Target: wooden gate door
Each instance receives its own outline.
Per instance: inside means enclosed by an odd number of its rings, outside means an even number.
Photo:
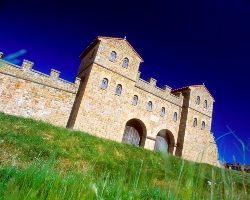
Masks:
[[[156,140],[154,148],[155,151],[159,151],[168,152],[168,144],[165,139],[166,138],[164,138],[160,136],[156,136]]]
[[[135,128],[128,126],[126,126],[124,132],[122,142],[123,142],[136,145],[137,146],[139,146],[140,138],[140,136],[138,132]]]

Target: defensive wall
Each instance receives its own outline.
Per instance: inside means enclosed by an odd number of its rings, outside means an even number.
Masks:
[[[75,96],[79,86],[80,81],[77,77],[74,84],[59,78],[60,72],[52,69],[50,75],[47,75],[32,69],[33,63],[24,59],[22,66],[18,66],[0,59],[0,103],[0,109],[1,111],[9,114],[23,116],[45,121],[57,125],[65,127],[67,123],[70,111],[71,111]]]

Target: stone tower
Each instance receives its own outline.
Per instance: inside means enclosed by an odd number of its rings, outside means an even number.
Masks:
[[[213,135],[211,132],[212,115],[214,99],[205,86],[206,85],[193,85],[173,90],[172,93],[175,94],[180,91],[184,98],[183,104],[182,109],[183,107],[181,118],[180,126],[178,135],[176,155],[181,156],[189,160],[197,161],[201,161],[218,165],[217,156],[217,147],[215,143]]]
[[[119,38],[97,37],[85,51],[80,55],[81,63],[77,75],[77,77],[81,78],[81,84],[73,108],[68,125],[68,127],[85,131],[103,137],[121,141],[123,135],[119,134],[124,128],[126,121],[126,110],[129,110],[128,106],[131,106],[131,99],[133,96],[133,90],[138,74],[138,70],[140,63],[144,61],[126,40],[127,39]],[[122,91],[120,95],[116,95],[116,89],[118,85],[121,85],[121,89]],[[107,88],[102,88],[103,79],[107,81]],[[125,57],[129,62],[127,66],[123,66]],[[114,59],[112,61],[111,54],[113,52]]]

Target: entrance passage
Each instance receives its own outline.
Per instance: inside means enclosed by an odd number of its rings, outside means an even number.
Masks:
[[[140,135],[136,129],[132,127],[128,126],[125,127],[123,138],[122,141],[123,142],[136,145],[137,146],[139,146],[140,139]]]
[[[122,142],[128,143],[131,144],[138,146],[144,147],[146,135],[146,128],[143,122],[138,119],[130,119],[126,124],[123,135]]]
[[[164,130],[159,131],[156,137],[156,140],[154,148],[155,151],[159,151],[166,152],[172,154],[173,154],[174,146],[174,137],[172,133],[168,130],[166,129],[162,129]]]

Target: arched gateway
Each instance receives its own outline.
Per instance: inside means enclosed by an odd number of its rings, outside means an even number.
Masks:
[[[174,143],[175,143],[173,134],[168,130],[166,129],[161,129],[163,130],[159,131],[156,137],[156,140],[154,148],[155,151],[160,151],[167,152],[171,154],[173,154],[174,148]]]
[[[138,146],[144,147],[145,143],[146,135],[146,128],[144,124],[141,120],[135,118],[130,120],[126,123],[123,135],[122,142],[128,143],[131,144]]]

